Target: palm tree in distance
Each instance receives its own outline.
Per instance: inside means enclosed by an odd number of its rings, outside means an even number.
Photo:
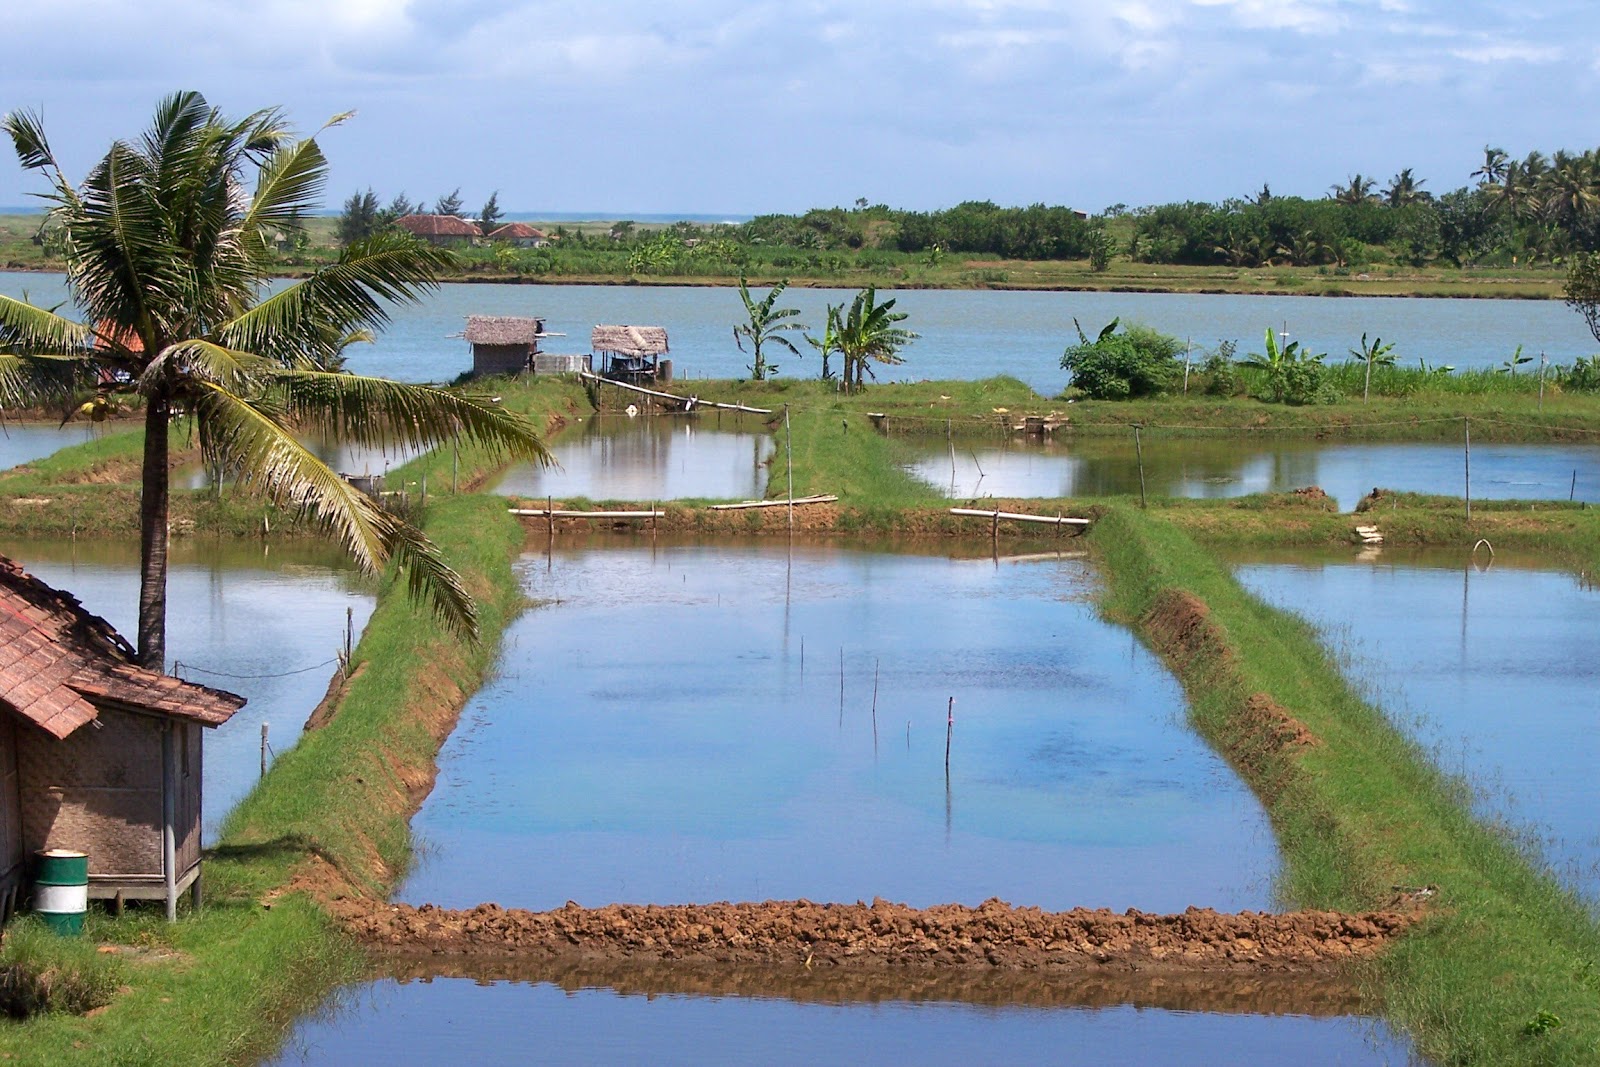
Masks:
[[[1411,168],[1405,168],[1394,176],[1383,194],[1386,203],[1391,207],[1406,207],[1430,199],[1431,195],[1421,190],[1421,186],[1426,183],[1426,179],[1415,179]]]
[[[421,533],[350,486],[297,439],[297,433],[319,432],[361,444],[394,443],[419,449],[456,435],[499,456],[549,461],[542,440],[528,421],[479,397],[335,371],[344,343],[387,322],[386,302],[412,302],[433,288],[450,255],[392,231],[349,243],[336,262],[270,295],[265,295],[272,257],[269,232],[297,233],[324,185],[328,164],[314,137],[298,140],[276,108],[229,120],[193,91],[162,100],[147,131],[135,142],[116,141],[79,187],[64,177],[36,112],[17,112],[0,121],[25,169],[40,171],[49,181],[47,224],[64,242],[68,288],[79,320],[0,295],[0,403],[33,404],[96,385],[113,375],[129,380],[144,408],[138,658],[147,668],[164,668],[171,423],[181,412],[192,416],[206,466],[321,522],[370,573],[392,561],[404,567],[412,596],[429,602],[443,623],[464,636],[476,634],[475,608],[460,580]]]
[[[1485,144],[1484,151],[1484,163],[1468,176],[1479,179],[1480,186],[1496,186],[1505,176],[1509,158],[1505,150]]]
[[[1342,186],[1336,184],[1330,188],[1330,196],[1339,203],[1352,206],[1378,200],[1375,190],[1377,184],[1376,179],[1365,177],[1358,173],[1351,177],[1346,185]]]

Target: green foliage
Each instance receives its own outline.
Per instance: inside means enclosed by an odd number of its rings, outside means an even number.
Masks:
[[[1600,342],[1600,253],[1586,252],[1572,257],[1568,263],[1567,276],[1564,288],[1566,303],[1581,314],[1596,340]]]
[[[1578,358],[1570,368],[1563,369],[1557,368],[1556,379],[1563,388],[1575,391],[1590,392],[1600,391],[1600,355]]]
[[[1371,374],[1374,366],[1393,366],[1397,360],[1392,350],[1396,346],[1392,343],[1385,344],[1377,336],[1369,343],[1365,331],[1362,335],[1359,347],[1350,349],[1350,355],[1364,365],[1363,390],[1363,401],[1369,400]]]
[[[1541,1036],[1562,1026],[1562,1019],[1554,1013],[1541,1009],[1522,1026],[1522,1033],[1526,1036]]]
[[[1322,390],[1324,353],[1312,354],[1305,350],[1299,341],[1282,344],[1270,326],[1265,332],[1264,353],[1251,354],[1242,364],[1263,373],[1268,395],[1262,398],[1277,403],[1304,404],[1328,399]]]
[[[498,203],[498,190],[494,190],[490,195],[479,214],[479,224],[483,233],[487,235],[496,227],[499,221],[503,216],[503,212]]]
[[[1102,224],[1092,229],[1089,241],[1089,262],[1092,271],[1099,273],[1108,270],[1112,261],[1114,249],[1114,241]]]
[[[1182,342],[1146,326],[1134,323],[1118,333],[1119,320],[1112,320],[1092,342],[1078,326],[1079,343],[1066,349],[1059,365],[1072,373],[1071,384],[1092,399],[1125,399],[1158,395],[1169,391],[1182,374],[1182,366],[1178,358],[1183,350]]]
[[[1233,358],[1236,346],[1234,341],[1224,341],[1219,346],[1216,352],[1209,353],[1200,370],[1205,382],[1203,393],[1208,396],[1219,397],[1232,397],[1238,392],[1238,371]]]
[[[733,335],[739,350],[744,351],[744,340],[749,339],[753,360],[750,368],[752,380],[763,380],[770,374],[777,374],[778,365],[768,363],[762,350],[764,344],[776,345],[799,357],[800,352],[784,334],[793,331],[804,331],[807,327],[793,318],[801,312],[796,308],[776,308],[774,304],[788,286],[787,280],[779,281],[759,302],[752,297],[746,279],[740,276],[739,293],[747,315],[747,321],[733,327]]]
[[[894,365],[904,362],[900,350],[915,340],[918,335],[897,325],[908,317],[907,313],[893,311],[897,301],[893,298],[877,304],[875,288],[871,287],[856,294],[848,310],[836,316],[830,308],[830,324],[834,332],[834,347],[844,359],[842,386],[846,392],[860,391],[864,384],[864,377],[873,377],[868,361]]]
[[[459,216],[462,210],[463,204],[459,186],[450,193],[439,198],[434,205],[433,214],[448,216]]]
[[[32,915],[13,920],[7,927],[0,949],[0,1014],[21,1018],[52,1013],[82,1014],[110,1003],[124,977],[125,968],[119,958],[98,951],[96,945],[82,938],[61,938]]]

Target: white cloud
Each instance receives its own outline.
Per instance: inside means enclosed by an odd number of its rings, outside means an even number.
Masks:
[[[1448,51],[1450,55],[1467,62],[1479,64],[1496,64],[1512,62],[1541,64],[1559,61],[1564,54],[1562,47],[1537,45],[1524,42],[1505,42],[1497,44],[1453,48]]]

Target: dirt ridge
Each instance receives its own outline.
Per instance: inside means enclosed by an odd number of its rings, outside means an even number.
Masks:
[[[806,900],[684,905],[613,905],[589,909],[573,903],[551,911],[510,910],[491,903],[460,910],[346,898],[330,905],[349,930],[370,947],[391,952],[464,956],[651,960],[720,963],[783,963],[810,966],[946,967],[1161,972],[1327,971],[1371,957],[1408,928],[1415,916],[1398,910],[1353,914],[1325,911],[1223,913],[1195,906],[1175,915],[1077,908],[1059,913],[1014,906],[994,898],[976,907],[952,904],[920,909],[876,899],[870,904],[814,903]]]

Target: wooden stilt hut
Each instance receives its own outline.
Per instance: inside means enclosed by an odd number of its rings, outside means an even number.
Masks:
[[[0,911],[7,917],[30,878],[29,858],[44,849],[67,849],[88,854],[90,898],[165,899],[169,917],[175,916],[178,894],[192,889],[198,901],[201,854],[202,730],[219,726],[245,704],[245,698],[137,666],[135,652],[105,620],[86,612],[75,598],[31,576],[12,560],[0,555]]]
[[[671,361],[660,358],[669,351],[666,328],[657,326],[595,325],[591,337],[591,348],[593,353],[601,356],[601,375],[612,380],[634,384],[671,381],[672,375]]]

